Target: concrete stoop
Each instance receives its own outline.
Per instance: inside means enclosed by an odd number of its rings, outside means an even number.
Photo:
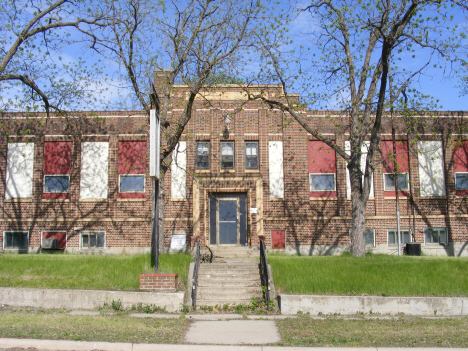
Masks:
[[[214,258],[212,263],[201,263],[198,278],[197,306],[211,306],[231,304],[248,304],[252,298],[261,296],[261,289],[259,267],[258,250],[239,247],[232,247],[228,248],[217,248],[213,250],[213,254]]]

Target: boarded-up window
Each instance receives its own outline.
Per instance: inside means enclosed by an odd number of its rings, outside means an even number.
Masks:
[[[320,141],[309,141],[308,146],[308,161],[310,197],[337,197],[336,186],[336,159],[335,150],[326,144]]]
[[[280,199],[284,198],[284,186],[283,163],[283,145],[282,141],[269,141],[269,179],[270,187],[269,185],[270,195],[271,198],[276,198]]]
[[[34,151],[34,143],[9,143],[8,146],[7,161],[5,199],[22,198],[32,198],[33,173]]]
[[[70,186],[70,172],[71,150],[71,142],[44,142],[44,165],[43,169],[44,173],[43,192],[42,197],[45,199],[64,199],[69,198]]]
[[[394,178],[395,170],[395,160],[397,165],[396,170],[398,174],[398,183],[399,193],[406,196],[409,196],[409,169],[408,146],[407,141],[395,141],[396,151],[393,150],[393,141],[382,141],[382,152],[384,172],[384,196],[395,196]]]
[[[273,249],[285,249],[285,231],[283,230],[272,230],[271,233],[272,250]]]
[[[419,166],[420,192],[421,196],[446,196],[444,170],[444,165],[442,145],[442,141],[418,141],[418,156]]]
[[[66,232],[64,231],[49,231],[47,232],[42,232],[42,239],[56,239],[58,244],[57,247],[59,249],[65,249],[66,247]],[[43,242],[43,249],[44,247],[44,240]]]
[[[118,198],[145,198],[146,164],[146,142],[142,141],[121,141],[119,144],[119,159],[118,163],[119,185],[119,191]]]
[[[370,142],[365,140],[361,148],[361,162],[362,182],[364,182],[364,176],[366,165],[367,154]],[[347,197],[351,199],[351,191],[350,174],[348,169],[346,169],[346,177],[347,193]],[[371,184],[370,185],[370,190],[369,197],[374,197],[373,176],[373,174],[370,179]],[[351,154],[351,150],[350,143],[349,141],[345,141],[345,152],[349,155]]]
[[[82,145],[81,171],[80,190],[80,199],[106,199],[108,195],[108,164],[109,146],[108,142],[83,142]]]
[[[460,142],[456,142],[454,145],[454,151],[453,156],[455,177],[455,181],[456,195],[468,195],[468,141],[464,141]]]
[[[171,199],[186,199],[186,142],[182,141],[177,144],[172,154],[171,175]]]

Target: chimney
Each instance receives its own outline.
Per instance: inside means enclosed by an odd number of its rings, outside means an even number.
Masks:
[[[172,72],[172,70],[162,69],[158,69],[154,71],[154,86],[156,91],[158,95],[161,95],[161,93],[167,92],[167,89],[170,89],[172,85],[172,80],[170,76]]]

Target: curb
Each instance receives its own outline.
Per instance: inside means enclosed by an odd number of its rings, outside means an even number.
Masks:
[[[252,346],[230,345],[192,345],[182,344],[178,345],[172,344],[143,344],[121,343],[99,342],[52,340],[22,339],[0,338],[0,348],[35,348],[39,350],[57,351],[61,350],[88,351],[96,350],[105,351],[304,351],[308,350],[313,351],[330,351],[334,350],[351,351],[357,351],[361,350],[370,351],[426,351],[428,348],[376,348],[332,347],[291,347],[269,346]],[[448,351],[459,350],[468,351],[468,348],[431,348],[430,350]]]

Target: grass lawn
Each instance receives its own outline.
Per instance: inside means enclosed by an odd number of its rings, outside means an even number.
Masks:
[[[109,290],[139,290],[139,274],[155,272],[151,264],[151,258],[150,254],[131,256],[108,255],[104,256],[96,255],[50,254],[25,255],[5,254],[0,256],[0,287],[51,288]],[[189,264],[192,258],[186,254],[161,254],[160,259],[160,273],[179,273],[179,281],[186,283]]]
[[[272,268],[275,286],[279,292],[297,294],[360,295],[395,296],[468,296],[468,258],[438,257],[416,257],[412,256],[368,255],[357,258],[347,254],[340,256],[291,256],[269,255],[268,261]]]
[[[187,324],[186,318],[174,319],[132,318],[125,315],[101,316],[72,316],[61,312],[15,311],[6,313],[0,311],[0,338],[20,338],[91,341],[146,343],[181,343],[184,331]]]
[[[281,346],[324,346],[347,347],[417,347],[421,348],[438,347],[446,348],[455,347],[468,347],[468,318],[438,319],[408,318],[399,318],[388,320],[382,319],[378,320],[364,319],[350,320],[338,318],[332,318],[321,320],[306,317],[295,319],[276,320],[283,339]]]

